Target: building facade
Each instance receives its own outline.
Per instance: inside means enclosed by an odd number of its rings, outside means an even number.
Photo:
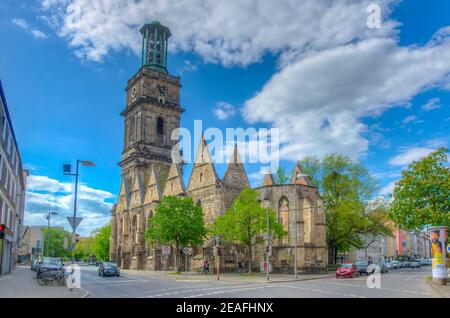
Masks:
[[[184,183],[182,157],[177,145],[179,138],[176,131],[180,126],[181,114],[185,111],[180,104],[180,78],[170,75],[167,70],[167,44],[171,33],[169,29],[157,21],[143,26],[140,31],[142,36],[142,61],[140,70],[128,82],[126,90],[126,106],[122,114],[124,121],[124,145],[120,164],[122,179],[117,203],[113,208],[111,221],[110,258],[124,268],[162,270],[164,262],[169,270],[175,261],[172,254],[166,261],[159,245],[152,246],[144,237],[148,222],[162,198],[169,195],[191,197],[194,202],[202,206],[206,224],[210,224],[230,207],[233,201],[243,189],[250,187],[243,163],[235,146],[225,174],[222,179],[217,173],[205,140],[202,135],[187,187]],[[274,269],[293,269],[296,254],[298,269],[306,271],[325,271],[327,266],[325,239],[325,218],[317,189],[311,186],[301,173],[299,165],[290,184],[278,186],[273,180],[273,175],[266,175],[264,186],[257,188],[262,200],[267,197],[268,204],[277,212],[279,220],[289,234],[287,238],[274,243],[272,261]],[[208,239],[203,246],[193,247],[193,255],[189,260],[190,269],[200,268],[204,260],[213,258],[213,239]],[[238,261],[246,261],[244,251],[235,246],[224,246],[221,266],[235,268]],[[255,268],[263,259],[263,247],[254,250]]]
[[[0,129],[1,133],[0,144],[0,223],[5,229],[5,235],[0,241],[0,275],[9,273],[14,266],[17,256],[19,246],[20,248],[23,226],[26,186],[26,179],[28,175],[28,171],[23,169],[21,157],[14,131],[5,96],[1,82],[0,83]]]

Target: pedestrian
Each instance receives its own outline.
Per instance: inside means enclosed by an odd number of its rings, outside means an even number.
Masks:
[[[238,264],[238,273],[241,274],[243,273],[243,265],[241,261],[239,261]]]
[[[209,273],[209,263],[206,259],[203,264],[203,266],[202,273],[207,274]]]

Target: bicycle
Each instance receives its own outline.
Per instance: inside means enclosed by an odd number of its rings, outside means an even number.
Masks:
[[[66,284],[66,278],[68,277],[64,270],[55,270],[51,271],[46,271],[41,273],[37,276],[37,280],[40,285],[43,286],[57,285],[61,286],[65,286]]]

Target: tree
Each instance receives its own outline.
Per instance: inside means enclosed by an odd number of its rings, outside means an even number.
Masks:
[[[153,243],[168,244],[175,244],[175,271],[179,272],[179,255],[181,246],[201,245],[207,233],[204,222],[202,209],[201,206],[194,204],[192,198],[187,197],[165,196],[159,205],[155,208],[155,214],[150,218],[148,228],[146,232],[146,239]]]
[[[105,261],[109,260],[110,235],[111,230],[111,226],[112,225],[108,224],[94,231],[93,232],[94,238],[92,244],[92,251],[98,260]]]
[[[63,258],[70,257],[71,253],[69,246],[71,241],[71,237],[70,233],[62,229],[56,228],[43,228],[44,241],[43,252],[45,256]]]
[[[401,180],[396,183],[393,194],[393,200],[389,215],[398,226],[407,230],[415,230],[428,225],[437,225],[450,226],[450,169],[447,154],[449,150],[446,148],[440,148],[424,158],[409,165],[407,169],[403,171]]]
[[[290,179],[290,174],[287,174],[284,168],[283,167],[279,167],[275,175],[275,180],[277,184],[286,184]]]
[[[89,258],[89,257],[93,255],[93,251],[92,247],[95,239],[94,237],[85,237],[87,238],[80,239],[80,240],[76,245],[74,252],[75,258],[78,259],[85,260]]]
[[[366,260],[368,257],[368,250],[371,245],[381,236],[379,235],[392,236],[392,229],[388,223],[389,203],[383,199],[379,198],[374,200],[367,205],[365,209],[365,217],[362,232],[364,236],[363,246],[365,250]]]
[[[256,190],[250,189],[244,189],[234,201],[231,207],[227,210],[225,214],[217,218],[214,224],[214,234],[220,235],[224,241],[235,243],[239,243],[247,247],[248,257],[249,260],[248,267],[250,274],[252,271],[252,248],[257,244],[263,243],[265,239],[261,234],[267,231],[266,209],[262,207],[258,199],[258,194]],[[287,234],[284,230],[282,225],[277,222],[276,214],[273,210],[269,210],[269,235],[273,238],[282,238]]]
[[[353,248],[360,248],[364,246],[364,242],[363,237],[368,229],[374,230],[370,233],[376,233],[379,229],[379,234],[382,234],[385,229],[374,227],[368,227],[369,222],[366,217],[366,213],[367,206],[371,201],[378,190],[378,184],[375,178],[373,178],[367,169],[358,162],[340,154],[332,154],[324,157],[321,161],[318,157],[306,157],[299,162],[305,174],[307,174],[312,185],[317,186],[323,198],[326,214],[327,244],[331,253],[330,257],[336,264],[338,251],[347,251]]]

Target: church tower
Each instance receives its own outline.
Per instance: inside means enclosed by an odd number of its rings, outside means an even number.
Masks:
[[[126,108],[121,114],[124,118],[124,142],[121,162],[119,164],[122,169],[122,178],[130,185],[134,184],[134,176],[138,174],[146,185],[150,176],[151,166],[157,171],[162,180],[167,176],[172,161],[171,157],[172,149],[178,142],[178,136],[172,136],[173,131],[180,126],[180,116],[184,110],[180,105],[180,78],[169,74],[167,68],[167,58],[168,40],[171,35],[169,28],[156,21],[143,26],[140,30],[142,37],[142,50],[141,69],[127,82],[126,93]]]

